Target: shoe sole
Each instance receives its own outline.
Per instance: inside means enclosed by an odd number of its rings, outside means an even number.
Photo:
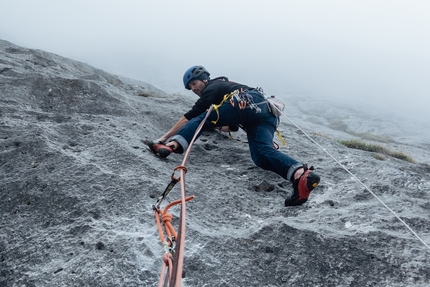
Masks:
[[[284,204],[286,207],[291,206],[298,206],[304,204],[306,201],[307,203],[307,198],[305,199],[300,199],[293,201],[289,201],[289,199],[286,199]]]
[[[156,154],[161,157],[164,158],[168,157],[171,154],[172,150],[173,149],[163,148],[158,148]]]
[[[151,151],[155,153],[157,155],[162,158],[165,158],[169,156],[173,151],[173,149],[162,144],[152,142],[148,142],[147,144]]]

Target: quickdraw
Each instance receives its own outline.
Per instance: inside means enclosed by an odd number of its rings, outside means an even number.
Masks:
[[[159,209],[162,202],[170,192],[176,184],[177,183],[181,180],[181,177],[175,178],[174,176],[176,171],[180,169],[184,170],[185,174],[187,172],[187,168],[184,166],[178,166],[176,167],[175,167],[171,177],[171,181],[166,188],[159,198],[157,200],[156,204],[153,205],[153,210],[157,210]]]

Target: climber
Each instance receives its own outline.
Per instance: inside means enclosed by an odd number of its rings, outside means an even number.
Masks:
[[[206,116],[207,111],[211,106],[215,106],[204,123],[202,130],[226,126],[234,128],[240,126],[246,132],[251,156],[255,164],[261,168],[275,172],[293,184],[293,194],[285,200],[285,206],[301,205],[307,201],[310,193],[319,183],[320,179],[319,175],[313,171],[313,167],[308,168],[306,164],[301,163],[287,155],[273,148],[273,140],[279,121],[263,92],[260,88],[254,88],[231,81],[226,77],[218,77],[210,80],[210,73],[202,66],[192,66],[185,73],[183,77],[183,83],[186,89],[193,91],[199,98],[191,109],[182,116],[173,127],[157,140],[147,143],[151,150],[162,158],[169,156],[172,152],[179,153],[186,151],[198,127]]]

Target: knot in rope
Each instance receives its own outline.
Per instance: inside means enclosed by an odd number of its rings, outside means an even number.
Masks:
[[[163,214],[162,217],[162,221],[164,224],[169,223],[170,223],[173,217],[171,214],[167,213],[165,214]]]

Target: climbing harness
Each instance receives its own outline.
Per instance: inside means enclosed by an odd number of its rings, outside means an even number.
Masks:
[[[228,94],[224,95],[223,100],[217,105],[212,105],[217,114],[217,120],[211,121],[214,125],[218,122],[219,118],[219,108],[223,105],[225,101],[229,100],[230,103],[234,108],[235,104],[235,99],[239,108],[240,109],[244,109],[248,106],[250,109],[254,109],[257,113],[261,113],[261,108],[257,105],[259,104],[254,103],[252,96],[247,93],[247,90],[242,89],[238,89]]]
[[[389,207],[368,187],[360,180],[346,167],[329,152],[319,144],[301,128],[293,121],[287,116],[283,114],[281,109],[278,109],[278,112],[288,120],[307,137],[330,157],[343,169],[349,174],[361,185],[373,196],[389,211],[421,242],[426,248],[430,250],[430,246],[426,243],[424,241],[408,224],[397,215],[395,211],[394,211]]]
[[[261,113],[261,109],[258,105],[265,103],[267,103],[269,107],[270,112],[275,115],[278,120],[277,126],[280,122],[280,117],[285,107],[285,104],[274,96],[267,97],[261,87],[254,88],[254,90],[261,94],[266,100],[262,102],[256,103],[253,100],[252,96],[247,93],[248,90],[238,89],[228,94],[224,95],[223,100],[217,105],[212,105],[217,114],[217,120],[211,121],[215,126],[219,119],[219,109],[228,99],[233,108],[235,105],[235,99],[239,108],[240,109],[244,109],[248,106],[250,109],[254,109],[256,113]],[[287,145],[283,137],[278,129],[276,129],[276,132],[283,145]],[[274,144],[274,149],[279,149],[279,145]],[[229,129],[229,136],[233,139],[231,134]],[[240,127],[245,130],[241,125]]]

